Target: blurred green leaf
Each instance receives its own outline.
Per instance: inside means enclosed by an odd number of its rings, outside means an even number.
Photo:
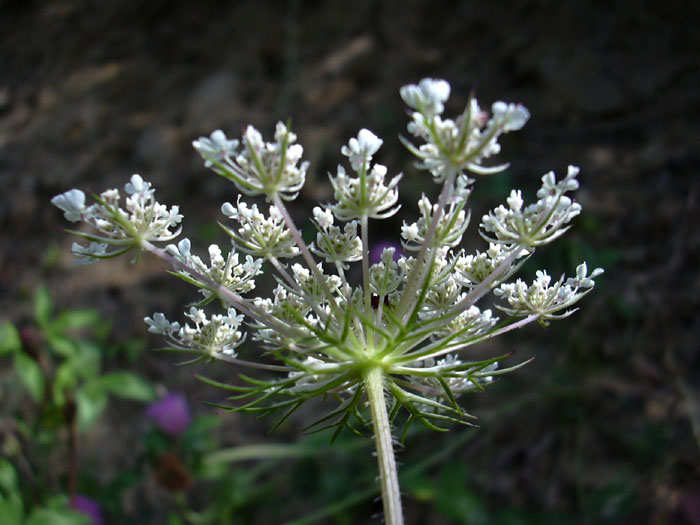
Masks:
[[[36,291],[34,297],[34,312],[36,321],[42,328],[46,328],[49,324],[52,310],[52,301],[48,290],[46,286],[40,286]]]
[[[0,326],[0,357],[4,357],[4,356],[21,350],[21,340],[18,332],[14,326],[8,320]]]
[[[216,444],[212,437],[216,428],[220,426],[222,422],[222,418],[212,415],[201,415],[193,419],[193,420],[179,440],[185,449],[202,453],[210,450],[216,448]]]
[[[81,430],[86,430],[92,427],[98,420],[108,403],[108,396],[105,390],[99,384],[93,384],[81,389],[75,394],[75,399],[77,406],[77,419],[78,425]]]
[[[488,513],[483,501],[474,491],[469,488],[469,478],[467,465],[459,462],[448,463],[442,470],[436,492],[435,504],[440,513],[444,516],[462,523],[467,523],[471,525],[486,524],[488,520]]]
[[[6,493],[13,493],[17,488],[17,474],[13,465],[7,459],[0,457],[0,488]]]
[[[497,177],[480,177],[478,187],[479,197],[485,201],[490,200],[495,200],[500,202],[503,198],[503,196],[508,194],[514,186],[513,174],[511,170],[506,170]]]
[[[592,491],[584,500],[583,505],[588,514],[595,517],[596,523],[605,524],[611,524],[620,523],[625,517],[629,515],[633,508],[636,500],[636,492],[634,487],[627,481],[623,480],[613,482],[609,483]]]
[[[53,394],[54,402],[61,407],[65,401],[65,392],[69,392],[75,390],[78,383],[78,379],[71,361],[65,361],[56,368],[53,384]]]
[[[63,334],[55,333],[50,331],[47,335],[47,339],[49,346],[54,352],[56,354],[66,359],[71,359],[76,355],[77,347],[73,340],[62,335]]]
[[[216,240],[221,237],[221,230],[217,223],[208,223],[197,226],[196,235],[197,239],[203,242],[212,242]]]
[[[0,516],[3,525],[22,525],[24,510],[22,501],[18,494],[7,498],[0,496]]]
[[[157,397],[155,390],[151,384],[139,376],[131,372],[125,371],[118,371],[105,374],[99,380],[100,384],[111,393],[122,398],[146,402],[155,400]]]
[[[76,310],[71,310],[60,312],[52,323],[52,328],[58,331],[64,332],[72,330],[76,330],[89,327],[93,327],[99,323],[100,323],[100,317],[97,311],[90,309],[80,309]]]
[[[184,522],[181,519],[181,518],[176,515],[171,513],[170,515],[169,513],[167,525],[183,525]]]
[[[75,356],[71,361],[76,371],[76,375],[84,380],[88,380],[100,374],[101,364],[101,347],[91,341],[86,341],[80,340],[76,342],[77,352]]]
[[[133,337],[115,343],[108,346],[105,353],[107,357],[111,358],[120,357],[125,357],[129,363],[135,363],[138,359],[141,353],[148,348],[147,342],[144,338],[138,337]]]
[[[88,515],[71,509],[48,509],[44,508],[35,510],[26,521],[25,525],[89,525],[93,522]]]
[[[28,392],[37,403],[42,399],[44,391],[44,378],[40,367],[36,360],[24,353],[19,352],[14,354],[14,368]]]
[[[416,501],[428,502],[434,499],[436,490],[434,482],[422,472],[415,472],[400,477],[402,491],[403,490],[410,494]]]

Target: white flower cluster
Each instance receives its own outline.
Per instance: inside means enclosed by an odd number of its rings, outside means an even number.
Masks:
[[[102,192],[96,199],[96,203],[86,207],[84,192],[74,189],[52,198],[51,203],[64,211],[64,217],[71,222],[82,221],[96,229],[97,234],[71,232],[91,242],[87,247],[74,242],[72,250],[80,263],[90,263],[102,259],[121,255],[133,249],[142,250],[144,242],[155,241],[170,241],[180,234],[178,226],[182,219],[178,206],[167,207],[155,201],[154,190],[149,182],[144,181],[140,175],[134,174],[125,186],[126,197],[125,208],[119,207],[120,193],[116,188]],[[109,246],[114,247],[113,251],[108,251]]]
[[[338,226],[334,225],[334,216],[331,210],[327,208],[314,207],[313,211],[314,221],[317,231],[316,242],[310,246],[310,250],[318,256],[323,258],[326,262],[333,263],[341,266],[345,270],[349,269],[347,263],[362,260],[362,242],[358,235],[358,222],[354,220],[347,223],[342,232]]]
[[[433,264],[433,270],[429,279],[425,299],[419,313],[420,319],[429,319],[439,317],[450,311],[457,302],[462,290],[462,286],[457,281],[453,272],[454,260],[447,257],[447,252],[438,253]]]
[[[327,300],[326,292],[329,291],[335,296],[339,291],[341,284],[341,278],[336,275],[322,275],[325,288],[322,285],[315,277],[311,271],[300,264],[295,264],[291,267],[293,278],[297,288],[301,294],[303,299],[307,301],[310,305],[323,305]],[[320,262],[316,267],[321,273],[322,267]]]
[[[449,336],[453,338],[453,346],[463,346],[468,344],[470,340],[488,334],[498,321],[489,308],[483,311],[473,304],[471,307],[463,311],[447,325],[437,331],[432,337],[436,339]],[[464,299],[466,295],[462,294],[458,299],[459,302]]]
[[[284,349],[305,347],[306,352],[310,352],[312,347],[309,343],[315,339],[314,329],[318,324],[318,317],[311,312],[312,305],[299,294],[295,293],[290,293],[286,287],[280,285],[273,289],[273,298],[254,298],[254,306],[264,315],[263,319],[268,318],[274,318],[277,322],[266,324],[260,321],[252,326],[256,329],[252,337],[261,343],[268,349],[272,351]]]
[[[529,113],[522,105],[497,102],[492,105],[492,115],[490,120],[486,113],[482,111],[474,98],[470,97],[464,112],[455,120],[440,117],[450,93],[449,84],[443,80],[424,79],[417,85],[404,86],[400,91],[401,96],[406,104],[414,111],[408,129],[411,134],[426,142],[418,148],[403,138],[404,145],[421,161],[416,167],[430,171],[437,182],[445,182],[450,172],[460,172],[465,170],[480,174],[496,173],[506,168],[507,164],[491,167],[482,166],[482,161],[500,152],[499,136],[503,133],[521,129],[529,118]]]
[[[215,171],[219,169],[217,166],[225,162],[233,162],[230,160],[237,156],[237,151],[240,143],[237,139],[229,140],[223,131],[217,130],[211,133],[210,138],[201,137],[192,143],[195,150],[199,152],[205,162],[204,165],[208,168],[214,168]]]
[[[408,132],[425,143],[419,146],[403,141],[441,188],[438,198],[420,197],[417,221],[401,225],[401,244],[411,255],[394,259],[396,248],[383,249],[379,262],[370,264],[370,219],[385,219],[397,213],[399,174],[387,182],[388,168],[373,161],[383,141],[364,128],[340,150],[350,163],[329,176],[334,200],[313,210],[310,221],[315,230],[314,242],[308,245],[285,206],[302,188],[307,168],[295,135],[282,122],[276,125],[274,141],[267,143],[256,129],[248,126],[241,140],[230,140],[219,130],[192,143],[210,169],[235,183],[243,195],[264,197],[270,205],[268,214],[238,197],[236,204],[224,203],[220,210],[235,226],[221,225],[233,244],[227,256],[218,245],[210,245],[208,264],[191,252],[191,242],[185,238],[163,250],[152,245],[150,241],[170,241],[181,218],[177,206],[168,209],[154,200],[152,186],[135,174],[125,188],[128,195],[124,209],[119,208],[117,190],[103,192],[89,208],[82,192],[74,189],[52,199],[70,222],[84,221],[98,233],[73,232],[93,243],[73,250],[89,260],[116,255],[134,248],[148,251],[172,263],[175,274],[199,288],[205,299],[185,313],[194,325],[169,322],[161,312],[145,319],[150,331],[166,336],[170,348],[279,373],[275,380],[241,377],[236,399],[252,398],[236,410],[292,410],[315,395],[328,394],[340,399],[340,407],[322,421],[349,426],[348,418],[361,413],[370,373],[381,373],[383,389],[393,400],[392,418],[403,406],[410,420],[417,419],[432,427],[434,421],[461,421],[464,415],[453,400],[457,395],[483,386],[495,376],[519,367],[497,367],[507,356],[472,362],[460,356],[472,345],[537,320],[542,323],[571,314],[574,304],[590,291],[601,269],[588,273],[585,263],[578,267],[575,277],[554,282],[545,272],[538,272],[534,283],[506,282],[537,248],[561,236],[582,208],[566,194],[578,188],[578,168],[570,167],[565,178],[558,182],[552,172],[543,176],[536,203],[526,206],[520,191],[512,191],[505,204],[483,216],[480,235],[490,243],[486,251],[467,255],[460,246],[471,216],[466,206],[477,182],[468,175],[499,172],[505,165],[486,167],[483,162],[500,152],[499,135],[522,128],[530,115],[522,105],[496,102],[489,117],[471,96],[463,113],[454,119],[442,117],[451,91],[447,81],[428,79],[401,89],[401,95],[412,111]],[[245,314],[252,339],[280,363],[244,361],[235,355],[244,338],[239,327]],[[270,297],[248,297],[264,267],[278,283]],[[502,320],[476,304],[491,290],[501,301]],[[208,317],[200,307],[219,298],[227,313]]]
[[[294,199],[304,184],[309,162],[299,163],[303,153],[303,146],[295,144],[296,136],[283,122],[277,122],[275,134],[275,142],[265,142],[260,132],[252,126],[248,126],[242,138],[242,150],[238,151],[238,140],[228,140],[221,130],[214,131],[209,138],[201,137],[193,142],[193,146],[205,161],[205,165],[220,175],[234,182],[241,193],[251,196],[261,195],[278,196],[286,200]]]
[[[259,211],[256,204],[250,206],[239,199],[235,207],[227,202],[222,205],[222,213],[228,217],[238,222],[239,226],[235,231],[222,225],[223,229],[229,234],[235,247],[242,252],[263,258],[292,258],[298,255],[300,251],[291,233],[284,222],[281,212],[276,206],[270,206],[268,218]]]
[[[464,197],[459,199],[453,199],[447,208],[439,211],[440,215],[433,235],[436,246],[455,247],[461,242],[462,237],[468,226],[470,216],[464,209],[469,193],[466,193]],[[439,208],[437,204],[432,204],[426,196],[422,195],[418,205],[421,217],[415,222],[411,224],[404,222],[401,229],[402,245],[407,251],[418,251],[425,242],[435,215]]]
[[[255,288],[254,277],[262,273],[262,259],[254,259],[249,255],[245,257],[245,262],[239,263],[239,254],[232,249],[226,258],[223,257],[221,249],[215,244],[210,245],[208,249],[210,260],[210,266],[206,265],[200,257],[191,253],[191,243],[189,239],[183,238],[175,245],[166,246],[166,252],[173,256],[184,268],[191,268],[194,272],[180,269],[175,273],[189,282],[199,287],[206,300],[215,297],[216,290],[209,290],[212,282],[224,287],[231,292],[238,294],[249,292]]]
[[[538,315],[540,320],[545,323],[550,320],[564,318],[572,314],[575,310],[570,308],[592,289],[594,285],[593,279],[604,272],[599,267],[588,274],[586,263],[582,263],[576,268],[577,278],[569,278],[565,283],[564,276],[552,284],[552,278],[544,271],[537,271],[535,280],[528,286],[523,280],[517,279],[515,283],[503,284],[493,292],[496,296],[507,300],[509,306],[496,305],[499,309],[510,315],[517,316]]]
[[[490,243],[487,251],[483,253],[477,250],[475,254],[466,255],[462,254],[457,258],[455,266],[456,274],[455,276],[461,285],[472,287],[480,283],[490,276],[496,269],[501,267],[506,260],[512,253],[512,249],[507,248],[500,244]],[[498,280],[505,280],[517,270],[519,266],[509,265],[501,273],[496,276]],[[526,249],[517,254],[522,257],[529,253]]]
[[[380,297],[388,297],[396,291],[403,284],[405,275],[403,269],[398,262],[394,260],[394,256],[396,249],[393,247],[385,247],[380,256],[380,261],[369,267],[369,280],[370,292]]]
[[[568,223],[581,212],[581,206],[564,194],[579,188],[576,178],[580,168],[569,166],[566,177],[557,183],[553,171],[542,176],[542,185],[537,193],[538,201],[524,208],[520,190],[513,190],[507,200],[508,207],[501,205],[482,218],[482,236],[490,242],[497,243],[516,244],[526,248],[540,246],[551,242],[566,232],[569,228]]]
[[[451,260],[443,259],[438,259],[435,263],[436,270],[432,278],[423,304],[418,314],[420,319],[426,321],[426,326],[434,326],[435,331],[430,337],[435,340],[450,338],[450,346],[466,346],[476,338],[488,333],[499,319],[493,316],[491,310],[482,311],[470,301],[468,291],[465,291],[465,285],[455,267],[461,258],[452,258]],[[472,304],[464,310],[460,305]]]
[[[149,328],[149,332],[166,336],[169,342],[169,348],[189,353],[201,354],[206,357],[215,357],[219,356],[236,357],[235,349],[243,343],[245,336],[238,329],[244,317],[232,308],[228,308],[226,315],[213,315],[208,319],[204,311],[192,306],[185,315],[193,322],[194,326],[187,324],[181,325],[176,322],[171,322],[161,313],[155,313],[153,318],[146,317],[145,321]]]
[[[366,217],[376,219],[382,219],[387,218],[395,214],[400,207],[396,205],[398,198],[398,192],[397,185],[403,175],[396,175],[387,185],[385,179],[387,168],[380,164],[375,164],[370,168],[371,158],[377,151],[383,142],[368,129],[362,129],[359,133],[357,138],[351,138],[347,146],[342,147],[342,153],[349,157],[352,168],[356,176],[349,176],[342,166],[338,165],[336,177],[329,177],[333,189],[336,202],[328,207],[339,220],[344,221]]]

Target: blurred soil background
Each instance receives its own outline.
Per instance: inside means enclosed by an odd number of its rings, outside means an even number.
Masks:
[[[401,218],[412,219],[420,193],[436,194],[429,176],[416,170],[398,140],[408,120],[398,94],[399,87],[427,76],[450,80],[453,88],[447,114],[457,114],[473,86],[483,108],[498,100],[523,102],[533,115],[525,129],[504,138],[501,159],[512,162],[507,174],[477,181],[468,247],[483,249],[475,230],[482,212],[504,200],[513,185],[532,197],[545,171],[564,173],[568,164],[581,166],[579,199],[584,210],[569,234],[535,256],[536,264],[557,276],[584,260],[607,271],[575,315],[546,329],[534,326],[499,341],[486,351],[517,350],[516,359],[537,356],[533,364],[490,387],[487,394],[463,398],[463,405],[482,418],[481,429],[457,428],[447,435],[421,431],[411,435],[399,459],[407,465],[459,438],[465,443],[404,489],[408,524],[461,523],[447,503],[435,507],[445,489],[486,516],[511,508],[514,524],[533,516],[562,516],[560,523],[700,523],[700,355],[698,351],[700,328],[700,132],[700,2],[679,0],[634,2],[526,0],[504,2],[389,0],[359,2],[313,0],[205,2],[123,0],[118,2],[5,0],[0,5],[0,316],[20,326],[30,318],[32,292],[41,282],[48,285],[58,308],[95,307],[115,324],[112,338],[146,337],[142,318],[156,310],[178,319],[183,305],[194,299],[193,290],[163,273],[164,265],[148,258],[135,266],[122,259],[85,267],[73,267],[63,215],[49,204],[50,197],[74,187],[96,192],[123,185],[134,172],[154,183],[160,203],[181,204],[186,234],[202,252],[210,242],[227,243],[217,226],[222,201],[236,201],[236,189],[204,168],[189,143],[219,127],[236,137],[249,122],[271,138],[275,121],[290,119],[311,164],[307,185],[292,209],[299,224],[306,224],[313,204],[332,198],[326,175],[341,161],[340,147],[365,126],[385,139],[377,159],[393,173],[403,171]],[[98,477],[104,481],[136,448],[144,414],[121,404],[81,444],[85,455],[99,456]],[[167,356],[143,352],[138,371],[169,390],[186,392],[196,412],[210,411],[196,399],[219,400],[222,394],[202,385]],[[265,434],[274,421],[227,414],[219,431],[224,445],[294,441],[312,414],[302,411],[274,435]],[[308,499],[274,505],[285,520],[315,509],[313,477],[327,474],[304,472],[305,462],[285,464],[291,478],[308,480]],[[137,523],[142,506],[170,506],[168,491],[152,487],[149,492],[124,496]],[[370,523],[379,506],[370,498],[346,509],[349,521],[328,517],[326,523]],[[222,380],[233,380],[237,371],[222,363],[196,369]],[[378,238],[398,240],[399,218],[374,234]],[[250,522],[272,523],[268,506]],[[194,507],[208,494],[192,494]]]

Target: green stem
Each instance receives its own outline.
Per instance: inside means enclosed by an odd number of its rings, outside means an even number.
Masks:
[[[416,293],[428,275],[431,265],[427,263],[429,256],[428,251],[434,249],[434,236],[446,205],[448,197],[452,194],[455,180],[459,171],[455,169],[451,169],[447,177],[439,196],[437,207],[434,213],[424,240],[416,257],[414,266],[407,278],[405,287],[398,305],[396,309],[397,317],[402,318],[409,312],[416,296]]]
[[[379,367],[375,367],[368,370],[364,377],[365,388],[368,396],[373,424],[376,452],[380,476],[381,491],[384,511],[384,524],[389,525],[404,525],[397,469],[393,447],[391,427],[389,422],[384,393],[383,377],[384,371]]]
[[[301,233],[297,228],[288,211],[283,201],[279,195],[275,194],[271,196],[273,203],[277,208],[281,214],[286,225],[293,238],[294,238],[309,269],[316,279],[324,294],[332,310],[337,310],[338,306],[334,296],[329,288],[325,279],[318,268],[310,251],[303,239]]]

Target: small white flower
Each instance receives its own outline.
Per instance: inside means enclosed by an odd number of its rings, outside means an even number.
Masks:
[[[222,256],[222,252],[219,246],[215,244],[209,246],[208,250],[212,267],[216,266],[221,268],[224,264],[224,260]]]
[[[233,308],[229,308],[225,315],[213,315],[209,319],[202,310],[192,307],[186,315],[196,323],[194,327],[187,324],[181,326],[178,322],[170,323],[162,313],[154,313],[153,318],[147,317],[143,320],[149,325],[149,332],[162,334],[166,336],[172,349],[200,353],[204,356],[215,357],[222,355],[229,357],[236,357],[235,349],[246,339],[238,329],[243,319]]]
[[[406,241],[413,242],[417,242],[419,239],[419,230],[417,222],[410,225],[404,222],[401,229],[402,236]]]
[[[419,81],[419,87],[425,99],[436,114],[441,114],[444,108],[443,103],[446,102],[450,94],[450,84],[444,80],[426,79]]]
[[[354,170],[358,172],[362,169],[367,169],[372,157],[382,145],[383,141],[369,130],[363,128],[358,134],[357,138],[351,138],[346,146],[342,146],[341,153],[349,158],[351,166]]]
[[[153,318],[147,317],[144,318],[145,323],[149,325],[148,332],[163,335],[169,335],[176,332],[180,329],[180,324],[176,322],[170,323],[163,313],[157,312],[153,314]]]
[[[512,190],[512,191],[509,197],[506,201],[511,209],[512,210],[517,212],[521,210],[523,203],[522,194],[520,190]]]
[[[204,311],[193,306],[189,310],[189,312],[185,315],[188,317],[197,325],[204,323],[206,321],[206,317]]]
[[[125,192],[130,195],[135,194],[142,193],[146,193],[150,191],[151,184],[143,180],[141,176],[137,174],[133,174],[131,178],[129,183],[125,184]]]
[[[331,210],[327,208],[314,207],[313,212],[314,218],[318,224],[322,229],[326,229],[333,225],[334,220],[333,215]]]
[[[197,152],[201,155],[205,162],[205,167],[211,167],[216,163],[220,163],[225,159],[231,157],[235,157],[239,142],[238,140],[228,140],[223,131],[219,130],[215,130],[211,134],[209,138],[201,137],[197,140],[193,141],[192,145]]]
[[[210,261],[210,265],[205,264],[200,257],[189,252],[191,248],[189,239],[184,238],[176,245],[167,245],[166,252],[171,255],[182,265],[195,271],[200,276],[195,276],[194,272],[189,272],[180,266],[176,266],[175,274],[183,278],[192,284],[199,284],[201,294],[208,300],[214,297],[214,293],[210,288],[210,283],[213,282],[224,287],[234,293],[244,293],[255,289],[255,277],[261,273],[262,260],[247,256],[245,262],[239,263],[239,254],[232,249],[225,258],[220,247],[215,244],[210,245],[208,249]]]
[[[587,265],[585,262],[576,267],[576,278],[569,278],[566,283],[569,286],[580,288],[590,288],[594,286],[594,278],[605,272],[602,268],[597,268],[589,275],[587,271]]]
[[[51,199],[51,203],[60,209],[64,211],[64,215],[65,219],[71,222],[76,222],[81,220],[82,215],[85,211],[85,193],[77,189],[73,189],[56,196]]]
[[[530,115],[527,109],[523,106],[519,104],[508,104],[504,102],[497,102],[492,105],[492,112],[494,119],[498,119],[502,121],[503,132],[515,131],[521,129],[529,119]]]
[[[450,92],[450,84],[444,80],[438,80],[426,78],[420,81],[418,85],[409,85],[401,88],[400,94],[405,103],[412,108],[430,115],[438,115],[442,113],[444,109],[444,102],[449,98]]]
[[[93,242],[87,247],[78,246],[73,250],[82,263],[93,262],[97,259],[125,253],[134,249],[140,251],[146,242],[155,241],[168,241],[178,236],[180,232],[179,228],[174,231],[182,219],[178,206],[167,207],[155,201],[154,192],[150,184],[137,175],[133,175],[125,187],[128,194],[124,208],[119,207],[120,194],[118,190],[112,189],[102,192],[93,205],[85,207],[85,197],[82,191],[73,190],[52,198],[52,203],[63,210],[66,218],[74,222],[81,220],[96,230],[96,233],[84,236]],[[112,246],[114,250],[107,253],[107,246]]]

